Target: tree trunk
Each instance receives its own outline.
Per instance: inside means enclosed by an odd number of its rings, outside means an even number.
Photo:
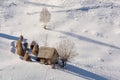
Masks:
[[[46,25],[44,25],[44,29],[46,29]]]

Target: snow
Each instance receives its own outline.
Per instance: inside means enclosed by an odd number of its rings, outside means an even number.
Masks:
[[[120,63],[119,65],[120,57],[120,38],[119,40],[120,34],[120,1],[118,0],[68,0],[70,1],[64,0],[0,0],[0,80],[56,80],[119,80],[120,78]],[[48,36],[48,46],[52,47],[56,47],[56,44],[60,41],[64,39],[69,39],[75,42],[77,54],[78,54],[74,59],[70,61],[64,69],[56,68],[58,69],[50,69],[52,68],[48,65],[44,65],[37,62],[26,62],[20,59],[20,57],[15,53],[15,49],[14,48],[11,44],[15,42],[21,34],[22,34],[29,44],[34,40],[40,45],[38,46],[43,46],[45,43],[46,36]],[[51,20],[48,24],[48,26],[49,30],[44,30],[41,22],[40,21],[40,12],[42,9],[42,7],[47,7],[51,14]]]

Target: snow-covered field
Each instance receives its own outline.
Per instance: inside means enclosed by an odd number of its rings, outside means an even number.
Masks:
[[[120,78],[120,38],[119,40],[120,34],[120,0],[0,0],[0,80],[119,80]],[[76,50],[78,55],[72,60],[70,61],[64,69],[51,69],[51,67],[50,66],[41,64],[37,62],[26,62],[20,59],[18,55],[14,54],[13,53],[13,47],[11,46],[11,42],[16,41],[21,34],[26,38],[28,43],[31,43],[32,40],[34,40],[40,45],[38,46],[43,46],[45,43],[46,34],[48,37],[48,46],[52,47],[56,47],[56,45],[60,40],[67,39],[73,40],[76,46]],[[47,27],[51,30],[44,30],[40,21],[40,11],[41,11],[43,7],[47,7],[51,14],[51,20]]]

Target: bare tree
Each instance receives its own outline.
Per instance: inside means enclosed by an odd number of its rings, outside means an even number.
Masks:
[[[60,57],[60,59],[62,63],[61,67],[64,67],[65,66],[67,61],[69,61],[77,55],[76,53],[75,46],[74,42],[73,42],[69,40],[63,40],[59,42],[56,49],[57,49],[58,53]]]
[[[42,8],[42,11],[40,13],[40,20],[43,24],[45,30],[47,25],[47,24],[50,20],[51,19],[51,15],[47,8],[46,7]]]

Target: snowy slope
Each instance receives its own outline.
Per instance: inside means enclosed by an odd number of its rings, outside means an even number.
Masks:
[[[120,38],[119,40],[120,34],[120,1],[118,0],[68,0],[70,1],[64,0],[0,0],[0,80],[36,80],[119,80],[120,76],[120,63],[119,65],[120,57]],[[58,42],[63,39],[69,39],[75,42],[76,48],[78,55],[64,68],[66,69],[57,69],[53,70],[50,66],[43,65],[39,63],[35,62],[26,62],[20,59],[18,55],[12,53],[11,50],[12,49],[11,42],[16,41],[21,34],[26,38],[29,43],[33,40],[34,40],[41,46],[43,46],[45,42],[45,38],[47,34],[48,36],[48,46],[53,47],[55,47]],[[52,16],[51,20],[48,25],[49,30],[44,30],[40,21],[40,12],[43,7],[47,7],[49,11],[50,11]]]

